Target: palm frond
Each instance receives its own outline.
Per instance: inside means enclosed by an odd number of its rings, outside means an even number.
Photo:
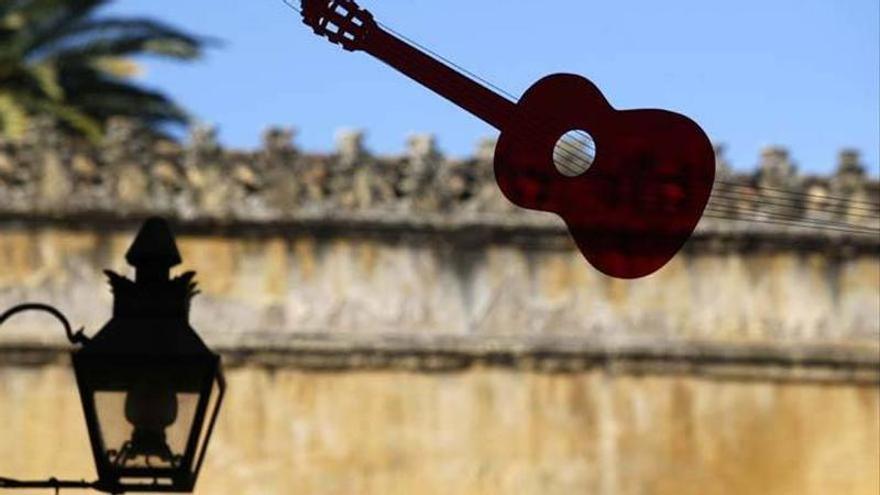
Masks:
[[[13,94],[9,92],[0,92],[0,133],[14,139],[21,139],[27,130],[29,123],[29,116],[26,108],[19,103],[19,99]]]
[[[143,71],[140,64],[129,58],[119,57],[97,57],[90,62],[92,67],[99,72],[113,78],[120,79],[126,79],[141,75]]]
[[[98,38],[77,46],[63,48],[53,53],[51,57],[63,63],[70,61],[74,63],[82,63],[87,60],[102,57],[141,56],[146,55],[156,55],[183,60],[191,60],[197,58],[201,53],[199,45],[194,45],[187,39],[170,37],[162,38],[157,38],[151,35],[134,34],[136,35],[125,35],[112,38]]]
[[[160,51],[152,53],[177,58],[191,59],[199,56],[204,45],[217,43],[206,38],[199,38],[186,33],[167,24],[147,19],[97,18],[87,19],[70,24],[59,30],[54,38],[48,38],[28,55],[38,58],[47,53],[59,54],[68,52],[87,51],[87,47],[105,45],[111,41],[142,39],[170,42],[187,47],[184,58],[177,55],[179,51],[165,53]]]
[[[32,102],[34,108],[38,110],[41,114],[52,116],[62,123],[68,126],[91,141],[96,143],[99,142],[103,134],[103,128],[100,120],[73,105],[61,103],[43,99],[44,100],[36,100]]]
[[[44,62],[34,65],[29,68],[29,72],[32,77],[40,89],[51,99],[57,101],[62,100],[64,96],[64,89],[60,82],[57,68],[52,62]]]
[[[67,29],[81,20],[86,18],[102,5],[106,4],[108,0],[32,0],[28,2],[22,2],[22,6],[13,13],[25,20],[23,25],[19,27],[12,47],[25,56],[37,49],[45,43],[60,36],[64,36]]]
[[[200,56],[209,41],[158,21],[142,18],[100,17],[96,12],[110,0],[0,0],[0,129],[1,134],[21,136],[32,116],[46,115],[61,123],[64,130],[98,140],[105,121],[116,115],[128,116],[156,134],[163,134],[163,127],[169,124],[186,124],[188,114],[169,97],[157,91],[142,87],[129,79],[138,69],[133,59],[143,56],[155,56],[175,60],[191,60]]]

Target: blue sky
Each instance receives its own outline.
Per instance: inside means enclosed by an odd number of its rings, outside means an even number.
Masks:
[[[856,147],[875,176],[880,165],[880,3],[876,0],[741,0],[734,2],[695,0],[544,0],[361,0],[378,20],[413,38],[512,93],[521,94],[534,81],[552,72],[574,72],[592,79],[616,108],[656,107],[682,112],[700,123],[712,139],[726,143],[730,160],[739,170],[754,167],[761,146],[774,143],[788,147],[801,170],[825,172],[832,168],[840,147]],[[330,150],[336,129],[365,128],[368,148],[380,154],[401,152],[408,133],[434,132],[444,153],[459,156],[471,153],[479,137],[497,134],[494,129],[365,54],[345,52],[314,35],[280,0],[120,0],[110,8],[114,13],[155,16],[198,33],[222,39],[223,46],[210,50],[205,59],[189,66],[145,60],[144,82],[173,94],[201,120],[218,125],[222,142],[239,147],[256,147],[261,130],[271,123],[298,127],[297,145],[307,150]]]

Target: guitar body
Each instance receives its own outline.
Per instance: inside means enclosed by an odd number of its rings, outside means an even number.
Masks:
[[[599,90],[588,80],[577,75],[555,74],[541,79],[528,89],[516,105],[516,116],[502,129],[495,150],[494,167],[497,183],[506,197],[518,206],[557,214],[564,220],[578,248],[592,265],[605,274],[620,278],[637,278],[653,273],[671,259],[687,240],[699,221],[712,189],[715,168],[712,144],[697,124],[681,114],[655,109],[618,111],[611,107]],[[554,149],[558,154],[557,140],[570,130],[585,130],[595,142],[595,157],[587,170],[578,176],[564,176],[554,165]]]

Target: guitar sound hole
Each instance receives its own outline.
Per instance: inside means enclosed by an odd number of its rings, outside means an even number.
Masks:
[[[558,139],[554,147],[553,154],[553,159],[554,165],[558,172],[567,177],[576,177],[586,172],[594,162],[596,155],[596,147],[595,142],[590,134],[583,130],[575,129],[567,132]]]

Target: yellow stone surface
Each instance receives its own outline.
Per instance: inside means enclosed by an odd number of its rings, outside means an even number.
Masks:
[[[876,386],[836,385],[787,382],[766,383],[669,375],[618,375],[599,370],[576,373],[545,373],[476,367],[462,372],[424,374],[396,371],[315,372],[247,366],[228,369],[229,389],[196,494],[306,494],[315,495],[360,494],[394,495],[501,494],[544,495],[598,494],[715,495],[731,494],[876,495],[880,489],[880,391]],[[86,478],[95,477],[72,373],[63,364],[34,367],[0,367],[0,476]]]
[[[695,343],[842,345],[880,349],[880,260],[869,252],[843,257],[831,252],[776,249],[754,252],[682,252],[655,274],[637,281],[609,279],[590,267],[574,249],[525,249],[521,246],[491,243],[468,248],[452,248],[439,237],[402,242],[353,236],[316,237],[307,234],[250,236],[178,235],[183,264],[176,271],[195,270],[201,293],[193,302],[192,321],[209,343],[233,346],[251,334],[293,335],[300,332],[372,335],[479,335],[578,336],[600,342]],[[54,228],[9,229],[0,232],[0,306],[7,307],[27,299],[56,304],[76,323],[95,330],[109,318],[110,295],[102,269],[131,274],[123,259],[134,232],[121,231],[102,233]],[[0,342],[44,340],[46,333],[17,321],[0,335]]]
[[[825,495],[880,494],[880,388],[875,381],[837,380],[820,383],[787,364],[768,366],[741,375],[717,376],[684,371],[674,363],[661,374],[614,371],[615,367],[549,373],[528,367],[474,367],[450,371],[363,368],[316,372],[284,363],[271,368],[246,359],[228,371],[229,391],[196,494],[416,495],[483,494],[713,495],[736,494]],[[626,342],[676,351],[707,342],[724,349],[765,343],[783,351],[811,345],[822,349],[880,351],[880,260],[870,253],[847,256],[821,251],[683,252],[658,273],[639,281],[612,280],[592,270],[574,250],[563,248],[533,248],[496,243],[453,249],[440,238],[398,240],[339,236],[298,235],[179,235],[178,242],[184,262],[178,271],[194,269],[202,292],[193,302],[192,323],[210,345],[232,352],[252,344],[270,346],[300,334],[335,334],[339,340],[367,336],[376,344],[404,336],[549,338],[564,348],[571,338],[600,348]],[[8,228],[0,232],[0,309],[28,300],[55,304],[91,336],[109,317],[112,298],[101,269],[131,274],[123,259],[134,231],[98,232],[57,227]],[[24,365],[0,361],[0,477],[94,479],[81,408],[70,368],[60,364]],[[47,315],[23,315],[7,322],[0,333],[0,348],[65,343],[54,322]]]

